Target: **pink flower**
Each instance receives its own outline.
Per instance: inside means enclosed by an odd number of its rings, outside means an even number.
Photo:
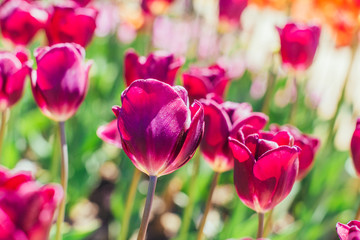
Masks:
[[[17,45],[27,45],[33,38],[37,32],[41,29],[45,27],[45,24],[48,18],[47,12],[33,3],[23,0],[9,0],[0,5],[0,25],[3,37],[10,40]]]
[[[123,149],[135,166],[141,171],[151,176],[160,176],[168,174],[176,170],[185,164],[190,160],[199,144],[203,133],[204,124],[203,121],[203,109],[201,105],[196,102],[189,107],[187,93],[185,89],[179,86],[172,87],[167,84],[154,79],[147,79],[134,81],[121,95],[122,107],[114,106],[113,110],[118,119],[118,126],[121,138]]]
[[[174,0],[142,0],[141,3],[141,7],[143,11],[147,14],[154,15],[159,15],[164,13],[168,8],[173,1],[174,3]]]
[[[280,54],[281,52],[282,61],[284,66],[291,67],[296,70],[305,70],[312,64],[315,53],[319,43],[320,31],[320,27],[313,25],[302,25],[294,23],[287,23],[283,29],[277,27],[280,37],[281,45]]]
[[[185,88],[189,94],[190,100],[205,98],[208,93],[213,93],[218,96],[223,97],[227,86],[230,80],[227,78],[225,70],[217,64],[208,67],[192,67],[187,71],[182,74],[183,80],[183,84]]]
[[[50,16],[46,28],[46,34],[50,45],[58,43],[63,43],[67,42],[80,44],[81,46],[86,47],[90,42],[94,34],[96,28],[96,24],[97,10],[90,8],[79,7],[71,5],[65,6],[54,6],[51,10]]]
[[[268,132],[261,132],[246,124],[238,133],[237,139],[229,137],[230,147],[233,153],[235,159],[234,170],[234,183],[240,200],[248,207],[258,212],[263,213],[273,208],[283,200],[290,193],[298,173],[299,165],[298,155],[300,150],[297,146],[293,146],[293,138],[288,132],[282,131],[275,134]]]
[[[356,127],[353,134],[351,141],[351,151],[352,157],[356,172],[357,172],[358,176],[360,176],[360,118],[357,119]]]
[[[240,24],[240,18],[242,13],[247,6],[248,4],[248,0],[219,0],[219,17],[220,25],[225,25],[231,28],[235,28],[239,26]]]
[[[24,87],[25,83],[25,79],[31,70],[30,63],[26,61],[27,57],[24,52],[19,52],[14,54],[9,52],[0,52],[0,111],[3,111],[12,106],[19,101],[23,94]]]
[[[244,125],[248,124],[259,130],[260,130],[266,125],[268,118],[265,114],[252,112],[252,107],[247,103],[222,102],[222,99],[211,98],[210,94],[207,99],[200,100],[203,106],[204,110],[205,127],[204,136],[201,142],[200,147],[202,153],[205,159],[210,165],[215,172],[224,172],[233,168],[234,162],[233,155],[229,145],[228,137],[235,133]]]
[[[150,54],[146,57],[137,55],[136,52],[131,49],[126,52],[125,56],[124,65],[124,72],[126,84],[128,86],[136,80],[141,79],[153,78],[166,83],[170,85],[174,85],[175,80],[177,72],[184,62],[184,58],[177,58],[172,54],[167,53],[162,51],[158,51]]]
[[[336,229],[340,240],[355,240],[360,239],[360,222],[355,220],[351,221],[346,224],[338,223],[336,225]]]
[[[28,173],[21,173],[13,174],[9,171],[0,167],[0,240],[47,240],[53,220],[53,216],[57,206],[63,197],[63,192],[60,186],[52,185],[39,186]]]
[[[304,178],[311,169],[313,165],[315,155],[320,145],[320,140],[302,133],[296,127],[292,126],[289,125],[280,127],[280,126],[275,125],[271,125],[270,130],[274,132],[282,131],[286,131],[290,133],[294,138],[294,145],[300,147],[301,151],[299,155],[299,172],[296,180],[300,180]]]
[[[117,147],[118,148],[122,148],[120,134],[118,130],[117,123],[117,118],[106,125],[100,126],[97,130],[97,136],[103,140],[104,141]]]
[[[34,97],[37,104],[40,108],[44,115],[56,121],[65,121],[75,114],[85,97],[89,85],[88,74],[91,66],[91,62],[85,63],[84,59],[85,51],[80,45],[69,43],[65,43],[61,44],[57,44],[50,47],[39,48],[35,53],[35,56],[37,64],[37,70],[33,70],[31,78],[31,84]]]

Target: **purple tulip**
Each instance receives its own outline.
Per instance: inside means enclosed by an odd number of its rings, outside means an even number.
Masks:
[[[159,80],[166,83],[170,85],[174,85],[176,75],[178,71],[184,62],[184,58],[177,58],[172,54],[167,53],[163,51],[158,51],[150,54],[146,57],[142,56],[138,56],[135,51],[130,49],[126,52],[125,56],[124,65],[124,72],[126,84],[128,86],[136,80],[140,79],[144,79],[151,78]]]
[[[200,147],[202,153],[205,159],[210,165],[215,172],[224,172],[233,168],[234,162],[233,155],[229,145],[228,137],[236,133],[242,126],[247,124],[253,126],[255,129],[260,130],[266,125],[268,118],[265,114],[252,112],[252,107],[247,103],[222,102],[222,100],[218,98],[211,98],[211,93],[207,99],[200,100],[204,109],[204,115],[205,125],[204,136],[201,142]]]
[[[48,40],[50,46],[57,43],[66,43],[64,42],[76,43],[84,47],[86,47],[90,42],[94,34],[96,27],[96,18],[98,13],[96,9],[91,8],[87,8],[70,5],[64,6],[54,6],[51,10],[50,16],[46,28],[46,33]]]
[[[216,94],[218,96],[223,97],[227,86],[229,84],[229,80],[226,75],[226,71],[219,65],[215,64],[208,67],[192,67],[187,71],[182,74],[183,80],[183,84],[185,88],[189,94],[190,100],[205,98],[207,94],[212,93]]]
[[[39,186],[28,173],[22,173],[12,174],[8,169],[0,168],[0,238],[2,240],[47,240],[53,220],[53,216],[57,206],[63,197],[63,192],[60,186],[54,185]]]
[[[300,147],[301,151],[299,155],[299,172],[296,180],[300,180],[304,178],[311,169],[313,165],[314,161],[315,155],[320,145],[320,140],[302,133],[296,127],[288,125],[280,127],[280,126],[275,125],[271,125],[270,128],[271,132],[288,131],[294,138],[294,145]]]
[[[351,141],[351,149],[352,157],[356,172],[357,172],[358,176],[360,176],[360,118],[357,119],[356,127],[353,134]]]
[[[360,221],[353,220],[353,221],[348,222],[347,224],[337,223],[336,225],[336,229],[340,240],[356,240],[360,239]]]
[[[272,209],[284,199],[290,193],[298,173],[299,165],[298,155],[300,150],[297,146],[293,146],[293,138],[288,132],[282,131],[275,134],[268,132],[261,132],[248,125],[244,125],[238,133],[238,139],[229,137],[230,147],[233,153],[235,159],[234,168],[234,183],[239,197],[245,205],[259,213],[264,213]]]
[[[57,44],[50,47],[39,48],[35,53],[35,56],[37,64],[37,69],[32,71],[31,84],[34,98],[44,115],[56,121],[65,121],[75,114],[77,110],[83,101],[87,92],[89,83],[88,79],[88,75],[92,62],[85,63],[84,59],[85,51],[80,45],[69,43],[65,43],[61,44]]]
[[[104,141],[115,146],[120,149],[122,148],[120,135],[118,130],[117,123],[117,119],[116,119],[105,125],[101,126],[97,129],[97,136],[103,140]]]
[[[121,95],[122,107],[114,106],[113,110],[118,119],[118,126],[124,151],[139,170],[151,176],[160,176],[168,174],[176,170],[185,164],[190,160],[199,144],[203,133],[204,123],[203,118],[204,118],[202,105],[196,102],[189,108],[187,93],[185,89],[179,86],[171,87],[170,85],[154,79],[147,79],[134,81]]]
[[[287,23],[283,29],[277,27],[280,37],[281,45],[280,54],[281,52],[282,61],[284,66],[291,67],[296,70],[305,70],[312,64],[315,53],[319,43],[320,31],[320,27],[313,25],[302,25],[294,23]]]
[[[0,25],[3,37],[10,40],[17,45],[26,45],[32,40],[35,35],[40,29],[44,28],[47,20],[48,16],[47,12],[43,9],[35,5],[35,3],[30,3],[24,0],[9,0],[0,5]]]
[[[15,54],[8,52],[0,52],[0,111],[2,112],[13,105],[18,102],[21,97],[22,97],[25,83],[25,79],[31,70],[30,63],[26,61],[28,56],[24,56],[25,53],[19,52]]]
[[[248,0],[219,0],[219,17],[220,25],[221,25],[226,28],[235,28],[239,26],[240,24],[240,18],[242,13],[247,6],[248,4]]]

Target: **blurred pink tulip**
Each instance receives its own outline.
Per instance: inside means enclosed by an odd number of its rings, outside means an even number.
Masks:
[[[0,238],[2,240],[47,240],[52,223],[54,213],[63,196],[63,192],[60,186],[54,185],[49,185],[41,186],[34,181],[30,174],[24,172],[13,174],[8,169],[0,168]]]
[[[9,0],[0,5],[0,25],[2,34],[4,38],[11,40],[14,44],[19,45],[25,45],[29,44],[37,32],[41,29],[45,27],[46,22],[48,18],[48,15],[46,11],[35,4],[24,0]]]
[[[268,132],[260,132],[249,125],[245,125],[239,130],[237,139],[229,137],[230,147],[233,153],[235,159],[234,168],[234,183],[240,200],[248,207],[259,213],[264,213],[270,210],[286,198],[292,188],[298,173],[299,165],[298,157],[300,150],[297,146],[293,146],[293,139],[289,132],[282,131],[275,134]]]
[[[173,54],[167,53],[163,51],[159,51],[151,53],[146,57],[142,56],[138,56],[134,50],[131,49],[126,52],[125,56],[124,65],[124,72],[126,84],[128,86],[136,80],[141,79],[153,78],[166,83],[170,85],[174,85],[175,80],[177,72],[184,63],[184,58],[176,58]]]
[[[117,147],[118,148],[122,148],[120,135],[117,124],[117,119],[116,119],[105,125],[101,126],[97,129],[97,136],[103,140],[104,141]]]
[[[351,221],[346,224],[338,223],[336,225],[336,229],[340,240],[355,240],[360,239],[360,222],[355,220]]]
[[[84,47],[86,47],[90,42],[94,34],[96,27],[96,18],[98,13],[96,9],[90,8],[79,7],[71,5],[62,6],[53,6],[51,10],[50,16],[48,22],[46,26],[46,33],[48,40],[50,46],[57,43],[63,43],[67,42],[72,43],[76,43]]]
[[[239,26],[240,24],[240,18],[242,13],[247,6],[248,4],[248,0],[219,0],[219,17],[220,25],[224,25],[225,24],[231,28],[235,28]]]
[[[315,155],[320,145],[320,140],[302,133],[296,127],[288,125],[280,127],[280,126],[275,125],[271,125],[270,130],[274,132],[284,131],[288,131],[294,138],[294,145],[300,147],[301,151],[299,155],[299,172],[296,180],[300,180],[304,178],[311,169],[313,165],[314,161]]]
[[[143,11],[147,14],[154,15],[159,15],[164,13],[168,8],[174,0],[142,0],[141,3],[141,7]]]
[[[192,67],[187,71],[182,74],[183,84],[185,88],[189,94],[190,100],[205,98],[208,93],[213,93],[220,97],[224,97],[224,95],[226,88],[229,83],[229,79],[227,78],[225,70],[221,67],[216,64],[208,67]]]
[[[205,125],[204,136],[201,142],[200,147],[202,153],[205,159],[210,165],[215,172],[224,172],[233,168],[234,162],[233,155],[229,145],[228,137],[234,132],[235,134],[243,125],[248,124],[259,130],[260,130],[266,125],[268,118],[265,114],[252,112],[252,107],[247,103],[222,102],[221,99],[216,99],[210,97],[200,100],[204,109],[204,115]]]
[[[187,93],[185,89],[179,86],[171,87],[170,85],[154,79],[147,79],[134,81],[121,95],[122,107],[114,106],[113,110],[118,119],[118,126],[121,138],[123,149],[135,166],[141,171],[150,176],[160,176],[168,174],[176,170],[188,162],[191,158],[199,145],[203,132],[204,124],[203,120],[204,116],[202,107],[197,101],[189,108]]]
[[[37,64],[37,69],[32,71],[31,79],[31,83],[34,99],[44,115],[56,121],[65,121],[75,114],[77,110],[83,101],[87,92],[89,83],[88,75],[92,61],[85,63],[84,59],[85,51],[80,45],[69,43],[62,43],[48,47],[40,48],[35,52],[35,56]]]
[[[282,59],[283,65],[287,67],[291,67],[296,70],[305,70],[312,64],[314,57],[316,51],[319,43],[320,31],[320,27],[313,25],[302,25],[294,23],[287,23],[283,29],[277,27],[278,32],[280,37],[281,47],[280,51]]]
[[[19,52],[14,54],[9,52],[0,52],[0,111],[2,112],[17,103],[22,96],[27,75],[31,72],[31,67],[29,62],[27,62],[27,57],[24,52]]]
[[[351,149],[352,159],[358,176],[360,176],[360,118],[357,119],[356,127],[353,134],[351,141]]]

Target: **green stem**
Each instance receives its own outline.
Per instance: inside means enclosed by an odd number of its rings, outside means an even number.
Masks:
[[[207,216],[209,212],[211,205],[211,201],[213,193],[217,184],[220,173],[216,171],[213,177],[211,185],[210,190],[206,204],[203,216],[201,220],[198,232],[197,240],[202,240],[203,238],[204,233],[203,232],[206,221]]]
[[[135,169],[131,183],[130,188],[126,202],[124,215],[123,216],[120,234],[119,235],[118,240],[126,240],[127,238],[129,223],[132,211],[137,188],[139,181],[141,177],[141,171],[139,171],[136,167]]]
[[[190,181],[188,196],[189,196],[189,200],[184,212],[182,223],[182,226],[180,232],[179,239],[183,239],[184,240],[188,239],[188,234],[189,230],[194,207],[195,199],[197,177],[199,172],[200,160],[200,156],[199,151],[195,156],[194,158],[194,162],[193,169]]]
[[[155,191],[157,180],[157,176],[150,176],[150,178],[147,196],[144,210],[141,224],[137,240],[144,240],[146,236],[146,233],[149,221],[150,213],[152,205],[152,203]]]
[[[277,76],[273,69],[273,66],[270,66],[268,74],[268,77],[267,90],[266,90],[262,106],[261,112],[266,113],[264,114],[269,114],[269,111],[271,99],[275,88],[275,83]]]
[[[273,220],[272,218],[274,209],[271,209],[269,213],[265,222],[264,231],[264,237],[265,237],[271,233],[272,225],[272,220]]]
[[[1,152],[4,138],[5,136],[7,125],[7,121],[8,115],[10,111],[8,108],[6,109],[5,110],[1,112],[1,117],[0,134],[0,155],[1,156]],[[1,159],[2,159],[1,157],[0,158]]]
[[[289,120],[289,124],[295,124],[296,115],[297,107],[299,99],[299,89],[300,91],[299,87],[300,87],[297,82],[296,75],[297,74],[294,74],[293,79],[293,83],[292,83],[295,89],[295,98],[292,100],[290,113]]]
[[[258,227],[257,238],[261,238],[263,237],[264,225],[264,213],[259,212],[258,215]]]
[[[68,176],[68,150],[66,140],[65,130],[64,126],[64,122],[59,122],[59,126],[61,143],[61,185],[63,189],[64,193],[64,196],[60,204],[58,216],[57,221],[57,230],[55,239],[57,240],[61,240],[62,238],[62,227],[65,215],[66,199],[67,194]]]

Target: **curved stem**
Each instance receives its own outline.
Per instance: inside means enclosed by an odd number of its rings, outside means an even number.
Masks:
[[[358,220],[359,222],[360,218],[360,204],[359,206],[356,213],[355,220]]]
[[[66,140],[65,130],[64,126],[64,122],[59,122],[61,149],[61,185],[63,189],[64,192],[64,196],[60,204],[58,216],[57,221],[57,230],[55,240],[60,240],[62,235],[62,231],[61,231],[65,215],[66,198],[67,194],[68,174],[68,150]]]
[[[294,73],[292,81],[293,81],[292,83],[295,90],[294,93],[294,99],[292,99],[290,114],[288,123],[294,125],[296,117],[297,105],[298,105],[299,97],[299,84],[297,82],[296,73]]]
[[[5,110],[1,112],[1,117],[0,134],[0,155],[1,153],[2,147],[4,138],[5,136],[7,125],[7,121],[8,115],[10,111],[8,108],[6,109]],[[2,159],[1,156],[0,159]]]
[[[257,238],[261,238],[263,237],[264,225],[264,213],[258,213],[258,227]]]
[[[189,201],[185,209],[182,222],[182,226],[180,232],[179,239],[187,239],[191,221],[191,218],[193,214],[194,204],[195,200],[196,186],[196,182],[199,170],[200,162],[200,155],[201,154],[197,153],[194,158],[194,162],[193,169],[190,181],[188,196],[189,196]]]
[[[272,218],[274,209],[275,208],[271,209],[269,213],[265,222],[264,231],[264,235],[263,233],[264,237],[265,237],[271,233],[272,225],[272,221],[273,219]]]
[[[138,185],[139,181],[141,177],[141,171],[139,171],[136,167],[135,169],[131,183],[130,188],[126,202],[124,215],[123,216],[120,234],[118,240],[126,240],[127,238],[128,230],[129,226],[129,222],[131,215],[133,207],[135,197],[136,193],[136,189]]]
[[[154,197],[155,189],[157,181],[157,176],[150,176],[150,181],[149,183],[147,196],[144,210],[141,224],[137,240],[144,240],[145,238],[148,225],[149,221],[150,213],[152,205],[153,197]]]
[[[219,175],[220,174],[219,172],[215,172],[212,181],[208,198],[206,204],[203,216],[201,220],[198,232],[197,240],[201,240],[203,237],[203,231],[206,221],[207,216],[209,212],[211,206],[211,202],[212,196],[218,181]]]
[[[277,73],[273,70],[274,66],[272,65],[271,65],[268,72],[268,76],[267,89],[265,93],[261,111],[262,112],[266,114],[269,114],[271,98],[274,92],[275,86],[275,82],[277,77]],[[273,62],[273,57],[272,60]]]

